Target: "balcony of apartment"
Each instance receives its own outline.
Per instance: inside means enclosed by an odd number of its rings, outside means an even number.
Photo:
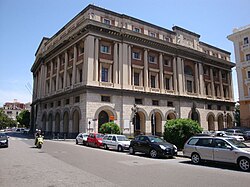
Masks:
[[[250,51],[250,44],[248,43],[246,44],[241,45],[241,51],[246,52],[246,51]]]

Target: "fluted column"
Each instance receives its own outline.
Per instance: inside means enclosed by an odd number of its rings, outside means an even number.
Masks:
[[[99,56],[99,39],[97,38],[95,38],[95,49],[94,56],[95,54],[94,67],[94,81],[98,81],[98,70]]]
[[[123,59],[122,61],[123,54],[122,47],[122,43],[119,43],[119,71],[118,75],[119,79],[119,83],[123,89]]]
[[[131,61],[131,47],[132,46],[128,45],[128,85],[132,85],[131,82],[131,66],[132,68]]]
[[[160,69],[159,67],[160,71],[159,73],[161,74],[159,74],[160,78],[160,89],[161,91],[164,90],[163,74],[163,55],[164,54],[160,53],[159,58],[159,63]]]
[[[146,91],[148,88],[148,52],[146,48],[144,51],[144,90]]]
[[[196,61],[195,66],[195,93],[199,94],[200,93],[199,84],[198,68],[198,64]]]
[[[229,97],[232,102],[234,99],[233,85],[232,78],[232,71],[230,72],[228,72],[228,77],[229,91]]]
[[[177,57],[177,71],[178,85],[179,95],[183,95],[184,91],[184,83],[183,85],[184,81],[183,78],[184,74],[182,66],[183,64],[182,59],[179,57]]]
[[[215,96],[215,92],[214,83],[213,74],[213,70],[214,69],[210,68],[210,73],[211,85],[212,95],[213,99]]]
[[[77,55],[77,46],[75,43],[74,48],[74,57],[73,62],[72,77],[72,87],[76,82],[76,69]]]
[[[65,52],[65,56],[64,71],[64,77],[63,88],[65,89],[67,85],[67,74],[68,60],[68,54],[66,50]]]
[[[52,82],[53,68],[53,64],[54,64],[51,60],[50,64],[51,62],[50,73],[50,82],[49,93],[52,93]]]
[[[40,78],[41,82],[40,87],[41,85],[41,90],[39,96],[40,94],[40,98],[45,96],[46,89],[46,85],[47,71],[47,64],[46,66],[43,62],[42,67],[42,72]]]
[[[204,96],[204,86],[205,88],[204,81],[204,74],[203,67],[201,63],[199,63],[199,81],[200,85],[199,83],[200,89],[200,95],[203,96]]]
[[[58,55],[57,60],[57,68],[56,81],[56,90],[60,89],[59,88],[59,79],[60,65],[60,58]]]
[[[224,93],[223,86],[222,77],[222,73],[220,69],[219,72],[219,79],[220,85],[220,89],[221,93],[220,91],[221,98],[224,98]]]
[[[176,70],[177,72],[176,65],[176,57],[174,57],[173,60],[173,77],[174,81],[173,79],[174,86],[173,84],[174,90],[175,91],[173,92],[178,93],[177,86],[177,74]]]
[[[118,84],[118,47],[117,43],[114,43],[114,55],[113,70],[113,82],[114,84]]]

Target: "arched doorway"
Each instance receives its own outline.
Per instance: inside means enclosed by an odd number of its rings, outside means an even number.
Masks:
[[[60,132],[60,115],[58,112],[55,117],[55,132],[58,133]]]
[[[135,136],[141,134],[145,134],[146,132],[145,122],[146,122],[144,113],[139,111],[140,112],[137,112],[134,116],[133,120],[134,128],[134,134]]]
[[[63,119],[63,132],[64,134],[68,134],[69,130],[69,116],[68,112],[64,112]]]
[[[218,120],[218,130],[222,130],[224,128],[223,121],[223,116],[221,113],[218,117],[217,122]]]
[[[208,117],[207,122],[208,120],[208,130],[210,131],[214,131],[215,129],[215,124],[214,123],[215,119],[213,115],[211,113]]]
[[[72,119],[73,119],[72,123],[73,121],[72,128],[72,135],[73,137],[77,136],[77,135],[79,132],[79,127],[80,119],[80,115],[78,110],[75,110],[73,113]]]
[[[233,126],[232,118],[228,113],[227,116],[226,123],[227,121],[226,125],[227,123],[227,128],[232,128]]]
[[[102,124],[109,122],[109,116],[107,112],[103,110],[103,111],[100,112],[98,116],[98,132]]]
[[[45,133],[47,131],[46,126],[46,114],[44,114],[42,120],[42,130],[41,128],[42,132],[44,131]]]
[[[176,118],[176,117],[174,113],[169,113],[167,116],[167,120],[177,119]]]
[[[52,114],[49,114],[48,123],[48,132],[51,133],[52,132],[53,118]]]
[[[151,134],[154,135],[161,136],[162,134],[162,118],[160,114],[161,113],[156,112],[152,114],[151,117]]]

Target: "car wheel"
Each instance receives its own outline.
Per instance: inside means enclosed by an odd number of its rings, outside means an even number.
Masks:
[[[200,157],[198,153],[193,153],[191,157],[191,160],[193,164],[199,164],[201,161]]]
[[[250,160],[246,158],[241,158],[240,160],[239,158],[238,165],[242,171],[246,171],[250,170]]]
[[[154,149],[150,150],[150,154],[149,152],[151,158],[156,158],[158,155],[157,151]]]
[[[86,145],[86,142],[85,141],[81,142],[84,144],[82,145]]]
[[[133,155],[134,154],[135,154],[134,148],[133,147],[129,147],[129,154]]]
[[[104,149],[108,150],[109,149],[107,145],[105,143],[104,145]]]
[[[78,144],[78,140],[76,140],[76,144]]]
[[[90,143],[86,142],[86,146],[89,146],[89,144]]]
[[[118,152],[123,152],[123,147],[120,145],[118,145]]]

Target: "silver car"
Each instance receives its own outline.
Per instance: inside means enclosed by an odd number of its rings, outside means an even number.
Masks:
[[[78,143],[85,145],[86,145],[87,139],[89,134],[87,133],[79,133],[76,138],[76,144],[80,144]]]
[[[130,141],[126,136],[122,135],[110,134],[108,134],[103,137],[103,145],[105,149],[110,149],[108,148],[114,149],[118,151],[122,151],[127,150],[129,149]]]
[[[200,136],[194,136],[189,139],[184,146],[183,155],[187,157],[191,158],[191,160],[194,164],[198,164],[203,160],[215,161],[231,163],[238,164],[239,168],[244,171],[249,171],[250,169],[250,147],[249,147],[245,144],[241,142],[236,140],[235,138],[225,137]]]

